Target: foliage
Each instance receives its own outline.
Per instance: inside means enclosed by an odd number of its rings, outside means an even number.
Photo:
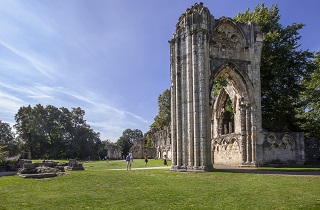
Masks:
[[[117,144],[118,145],[121,147],[122,151],[122,155],[125,156],[128,154],[130,149],[133,145],[133,141],[139,139],[143,138],[143,134],[141,130],[137,129],[131,130],[133,129],[125,129],[127,130],[123,131],[122,136],[118,139]]]
[[[214,82],[211,93],[211,99],[213,100],[213,104],[215,100],[218,95],[224,86],[225,87],[227,85],[227,81],[222,77],[217,77]]]
[[[295,23],[289,26],[285,27],[279,23],[280,19],[279,10],[277,5],[272,5],[269,9],[263,4],[255,6],[254,12],[247,10],[242,14],[239,13],[234,19],[241,22],[247,22],[252,21],[256,22],[261,31],[264,33],[264,43],[262,51],[261,66],[261,88],[262,106],[263,128],[273,131],[299,131],[298,123],[299,119],[296,117],[301,106],[299,102],[299,95],[303,92],[302,80],[312,73],[312,60],[313,54],[308,51],[301,50],[298,41],[300,40],[299,31],[304,25]]]
[[[18,143],[15,139],[15,136],[10,125],[8,123],[2,122],[0,119],[0,146],[5,146],[6,150],[7,152],[8,150],[8,156],[12,156],[17,154],[18,152],[18,147],[19,147]]]
[[[171,91],[168,89],[166,89],[158,98],[158,115],[154,118],[154,122],[150,127],[151,129],[160,130],[164,128],[165,126],[169,126],[171,119]]]
[[[320,128],[320,99],[319,101],[320,95],[320,52],[316,52],[316,58],[314,64],[315,71],[308,77],[303,80],[303,84],[305,88],[305,90],[301,96],[301,102],[302,100],[304,105],[298,116],[301,120],[300,125],[305,132],[305,138],[309,138],[313,137],[314,138],[320,139],[320,133],[318,129]]]
[[[104,158],[106,154],[106,150],[108,146],[111,142],[110,140],[103,140],[105,141],[101,141],[101,145],[98,149],[98,154],[100,158]]]
[[[88,157],[97,158],[99,148],[101,145],[101,141],[98,133],[94,132],[86,122],[84,119],[85,111],[80,108],[74,108],[70,111],[66,108],[57,108],[51,105],[44,107],[40,104],[37,104],[33,109],[30,105],[27,107],[20,107],[17,114],[15,116],[16,122],[15,126],[19,137],[24,140],[24,151],[30,151],[33,158],[73,158],[77,157],[81,159]]]
[[[217,97],[220,92],[223,88],[227,86],[228,83],[227,80],[222,77],[216,77],[212,88],[211,95],[212,103],[214,104]],[[226,116],[230,122],[234,123],[234,114],[232,102],[229,95],[224,103],[224,107],[225,113],[224,111],[224,116]]]
[[[152,142],[150,134],[147,134],[145,138],[146,138],[145,146],[148,147],[152,147]]]
[[[206,173],[181,173],[173,172],[168,169],[146,170],[109,170],[113,168],[125,169],[125,161],[93,161],[85,163],[86,171],[74,171],[70,174],[49,179],[43,179],[39,185],[39,180],[31,179],[23,179],[18,176],[1,177],[0,188],[0,208],[5,209],[106,209],[313,209],[319,199],[320,177],[284,176],[229,172],[218,170]],[[148,164],[161,165],[163,161],[150,159]],[[133,166],[137,165],[144,167],[143,159],[133,161]]]
[[[9,155],[9,152],[5,150],[6,146],[0,146],[0,172],[2,167],[3,168],[6,164],[6,159]]]

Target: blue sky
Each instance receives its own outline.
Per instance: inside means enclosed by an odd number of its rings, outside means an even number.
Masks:
[[[128,128],[142,130],[144,134],[149,128],[158,112],[157,98],[166,89],[170,87],[169,50],[168,40],[172,38],[178,19],[185,10],[193,5],[195,1],[183,0],[54,0],[0,0],[0,120],[11,124],[15,123],[14,116],[21,106],[41,104],[67,108],[80,107],[86,111],[85,119],[94,130],[101,133],[101,139],[115,141],[121,136],[123,131]],[[281,23],[285,26],[295,23],[303,23],[307,25],[300,31],[302,48],[312,51],[320,51],[319,37],[320,31],[319,23],[320,19],[320,0],[280,0],[276,1],[230,0],[208,0],[203,2],[216,19],[224,16],[233,17],[239,12],[243,12],[248,8],[253,9],[257,3],[265,2],[268,7],[274,3],[279,5],[281,18]]]

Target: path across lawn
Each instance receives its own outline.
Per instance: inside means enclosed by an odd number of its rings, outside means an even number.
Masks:
[[[280,170],[282,169],[276,170],[277,169],[272,170],[255,168],[256,167],[250,167],[246,168],[244,167],[240,167],[221,165],[214,165],[215,170],[232,172],[237,173],[248,173],[259,174],[272,175],[293,176],[320,176],[320,169],[316,170],[306,171],[308,170],[295,170],[290,171],[286,170]],[[131,168],[131,170],[145,170],[166,169],[170,169],[171,166],[159,166],[157,167],[149,167],[135,168]],[[0,177],[5,176],[14,175],[18,173],[15,171],[11,171],[9,172],[0,172]],[[122,168],[120,169],[107,169],[110,170],[126,170],[126,168]]]

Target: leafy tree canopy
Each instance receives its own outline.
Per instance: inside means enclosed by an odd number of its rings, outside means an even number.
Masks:
[[[127,130],[123,131],[122,136],[118,139],[117,144],[118,145],[121,147],[122,151],[122,155],[125,156],[128,154],[130,149],[133,145],[135,140],[143,138],[143,134],[141,130],[137,129],[131,130],[133,129],[125,129]]]
[[[303,106],[298,116],[301,120],[300,123],[301,128],[305,131],[305,138],[309,138],[313,137],[314,138],[320,139],[320,134],[319,130],[320,126],[320,99],[319,101],[320,95],[320,52],[316,52],[316,58],[314,64],[315,71],[308,77],[303,80],[303,84],[305,89],[301,96],[301,100],[303,104]]]
[[[91,158],[97,158],[99,148],[101,145],[100,134],[93,131],[84,119],[85,111],[80,108],[73,108],[71,111],[64,107],[58,108],[51,105],[44,107],[40,104],[38,104],[34,107],[29,106],[20,108],[15,116],[16,122],[15,126],[20,139],[23,139],[24,143],[23,151],[30,151],[33,158],[78,158],[82,159],[90,157]]]
[[[299,31],[304,25],[295,23],[289,26],[285,27],[279,23],[280,19],[279,10],[277,5],[272,5],[269,9],[263,4],[258,4],[252,13],[248,10],[241,14],[239,13],[234,19],[240,22],[247,22],[252,21],[256,22],[259,28],[264,34],[261,65],[261,85],[262,107],[263,127],[272,131],[299,131],[299,118],[297,118],[298,110],[302,106],[299,100],[299,95],[303,92],[302,80],[310,75],[313,71],[312,64],[313,53],[307,51],[301,50],[298,42],[300,39]]]
[[[151,129],[160,130],[169,125],[171,120],[171,91],[168,89],[166,89],[158,98],[158,115],[154,118],[154,122],[150,127]]]

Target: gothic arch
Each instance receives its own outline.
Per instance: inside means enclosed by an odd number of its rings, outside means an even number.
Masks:
[[[219,139],[226,135],[233,135],[231,131],[240,136],[240,135],[245,133],[245,138],[242,137],[237,141],[240,142],[242,155],[241,159],[242,163],[250,163],[255,160],[252,153],[253,147],[252,134],[254,131],[253,126],[255,123],[251,115],[251,112],[256,106],[254,99],[254,93],[253,86],[247,74],[234,63],[230,61],[223,64],[213,72],[210,79],[212,85],[210,90],[212,91],[214,79],[220,77],[224,78],[227,82],[227,84],[220,92],[215,100],[211,111],[212,115],[211,117],[212,139]],[[235,130],[232,130],[232,124],[226,124],[222,115],[225,101],[228,96],[231,100],[234,114],[234,121],[233,121]]]
[[[237,96],[241,96],[240,97],[244,104],[245,103],[250,104],[254,104],[253,87],[247,74],[243,73],[243,72],[237,65],[230,61],[226,62],[221,66],[217,68],[218,70],[214,72],[212,72],[210,79],[210,94],[211,92],[214,84],[214,80],[219,77],[221,77],[225,79],[228,83],[234,89]]]

